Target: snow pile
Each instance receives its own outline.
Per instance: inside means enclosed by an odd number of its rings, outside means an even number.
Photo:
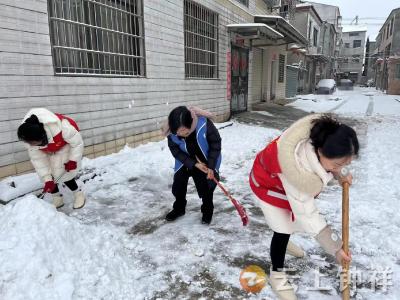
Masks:
[[[57,211],[50,205],[38,199],[34,196],[27,196],[0,209],[0,266],[0,293],[2,299],[77,299],[132,299],[134,294],[143,299],[140,289],[135,288],[135,280],[143,276],[130,255],[128,250],[123,247],[124,238],[122,233],[102,226],[96,227],[82,224],[77,220]]]
[[[16,198],[41,188],[42,184],[37,174],[35,173],[33,174],[26,174],[18,176],[12,177],[7,178],[1,181],[0,182],[0,203],[6,203]]]

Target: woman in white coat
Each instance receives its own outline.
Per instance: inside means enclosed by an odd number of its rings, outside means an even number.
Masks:
[[[351,184],[352,178],[349,174],[345,179],[338,176],[342,168],[350,163],[354,156],[358,154],[359,146],[356,132],[348,126],[340,123],[329,115],[310,115],[296,122],[286,130],[257,155],[249,179],[251,188],[257,196],[257,202],[263,212],[268,225],[274,232],[270,249],[272,266],[269,282],[280,300],[297,300],[293,287],[287,281],[287,276],[284,271],[284,261],[286,252],[297,257],[304,257],[304,250],[289,241],[290,235],[296,232],[305,232],[313,234],[324,250],[329,254],[334,255],[340,264],[343,260],[350,261],[351,257],[342,250],[342,242],[338,235],[333,231],[320,214],[316,206],[315,199],[331,179],[337,177],[341,182],[346,181]]]
[[[44,108],[34,108],[27,113],[22,123],[18,129],[18,136],[20,140],[26,143],[29,155],[32,163],[39,176],[44,183],[43,192],[52,194],[54,207],[59,208],[64,205],[63,197],[60,193],[58,188],[57,183],[63,183],[74,193],[74,201],[73,208],[76,209],[82,208],[85,204],[85,197],[83,193],[79,188],[76,182],[75,178],[79,169],[83,153],[84,144],[78,127],[74,120],[60,114],[56,114]],[[56,178],[59,181],[55,182]]]

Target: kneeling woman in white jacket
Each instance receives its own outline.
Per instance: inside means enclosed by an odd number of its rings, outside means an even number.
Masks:
[[[307,232],[313,234],[324,250],[328,253],[335,256],[339,264],[343,260],[350,261],[351,257],[342,250],[342,242],[338,235],[328,226],[324,218],[320,215],[316,206],[315,199],[333,177],[339,178],[339,173],[342,168],[350,163],[354,156],[358,154],[359,146],[356,132],[348,126],[340,123],[328,115],[312,115],[301,119],[284,131],[282,135],[273,141],[262,151],[256,157],[250,177],[250,185],[253,191],[258,197],[257,201],[263,212],[269,226],[274,232],[271,243],[270,252],[272,264],[270,279],[270,284],[280,300],[297,300],[293,287],[286,281],[287,277],[283,270],[286,251],[293,256],[303,257],[304,251],[289,241],[290,235],[295,232]],[[345,178],[339,180],[351,183],[352,177],[350,175]]]
[[[74,201],[73,208],[76,209],[82,208],[85,204],[85,197],[83,193],[79,188],[75,179],[79,168],[83,153],[84,144],[78,127],[74,120],[60,114],[56,114],[44,108],[35,108],[28,112],[18,130],[18,136],[20,140],[26,143],[31,161],[36,171],[44,183],[43,193],[52,193],[53,203],[56,208],[61,208],[64,204],[63,198],[58,189],[57,183],[64,183],[74,194]],[[59,181],[55,182],[56,178]]]

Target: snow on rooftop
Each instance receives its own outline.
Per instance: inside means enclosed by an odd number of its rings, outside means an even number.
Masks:
[[[302,4],[297,4],[296,7],[298,8],[301,7],[299,8],[304,7],[309,7],[313,5],[309,3],[300,3]]]
[[[342,28],[342,32],[355,32],[368,31],[368,29],[367,25],[343,25]]]

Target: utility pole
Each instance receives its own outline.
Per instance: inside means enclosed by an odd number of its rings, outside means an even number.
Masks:
[[[359,18],[358,14],[351,22],[350,24],[352,25],[353,23],[354,21],[356,26],[357,25],[358,25]]]

